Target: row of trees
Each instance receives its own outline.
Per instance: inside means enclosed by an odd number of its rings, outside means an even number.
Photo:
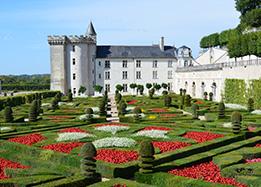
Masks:
[[[246,34],[243,32],[253,27],[257,27],[257,28],[261,26],[261,10],[260,8],[261,4],[259,0],[236,0],[236,9],[241,13],[240,20],[241,20],[240,25],[236,29],[232,29],[226,30],[220,33],[214,33],[203,37],[200,42],[200,48],[207,48],[219,46],[221,47],[226,46],[228,47],[228,52],[230,57],[242,57],[248,55],[252,55],[261,56],[261,32],[253,32]]]

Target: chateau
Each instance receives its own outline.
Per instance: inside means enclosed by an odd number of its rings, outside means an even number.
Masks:
[[[212,48],[201,54],[198,58],[194,59],[190,48],[185,46],[179,47],[165,45],[163,36],[160,40],[159,45],[141,46],[97,45],[96,33],[92,23],[90,23],[85,35],[75,36],[48,36],[48,42],[50,46],[51,72],[51,90],[59,90],[66,94],[70,88],[75,96],[78,96],[80,87],[86,87],[85,95],[90,96],[96,94],[94,90],[94,85],[99,85],[103,87],[103,91],[106,90],[110,93],[114,93],[116,84],[121,84],[123,87],[123,94],[133,94],[133,90],[130,88],[130,84],[135,83],[144,86],[144,93],[147,93],[146,83],[157,84],[167,83],[169,92],[179,92],[180,88],[186,89],[188,94],[194,97],[202,98],[205,92],[212,92],[214,100],[220,100],[224,89],[224,81],[228,78],[245,79],[246,81],[261,78],[261,59],[254,56],[247,56],[236,60],[229,57],[225,49]]]

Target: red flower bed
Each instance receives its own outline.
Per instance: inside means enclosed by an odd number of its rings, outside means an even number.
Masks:
[[[160,142],[154,141],[153,144],[153,146],[159,148],[161,152],[166,152],[171,151],[182,148],[188,146],[192,145],[191,144],[184,142]]]
[[[197,132],[191,131],[193,132],[187,132],[183,137],[192,139],[199,143],[205,142],[211,140],[225,136],[221,134],[216,134],[208,132]]]
[[[60,133],[69,132],[88,132],[79,128],[65,128],[67,129],[62,129],[59,131]]]
[[[176,117],[178,115],[176,114],[160,114],[160,117],[171,118],[172,117]]]
[[[168,112],[168,110],[167,109],[159,108],[153,108],[148,110],[155,113],[161,113]]]
[[[261,162],[261,158],[257,158],[253,159],[246,159],[246,163],[250,163]]]
[[[31,134],[23,136],[21,136],[13,138],[8,139],[8,141],[13,142],[14,142],[27,145],[31,145],[35,143],[39,142],[47,138],[45,138],[45,137],[38,133],[34,133],[36,134]]]
[[[127,104],[132,105],[138,102],[137,100],[132,100],[128,102],[127,103]]]
[[[149,126],[142,129],[143,130],[158,130],[169,131],[173,129],[167,127],[153,126]]]
[[[127,187],[127,185],[125,184],[114,184],[113,187]]]
[[[138,158],[138,153],[135,151],[120,150],[110,149],[101,149],[97,151],[97,155],[96,158],[97,160],[101,160],[106,162],[118,164],[123,163],[124,163],[139,159]]]
[[[29,166],[25,166],[19,163],[13,162],[12,161],[1,158],[0,159],[0,179],[4,179],[8,178],[5,174],[4,172],[5,168],[17,168],[24,169],[29,168]]]
[[[194,103],[199,105],[204,104],[204,102],[200,100],[198,100]]]
[[[95,127],[108,126],[129,126],[127,124],[117,123],[106,123],[104,124],[96,124]]]
[[[85,143],[79,142],[71,142],[67,143],[59,143],[47,145],[42,147],[44,149],[52,150],[65,153],[69,153],[75,148],[83,145]]]
[[[261,149],[261,144],[256,144],[255,148],[256,147],[260,147]]]
[[[180,169],[175,169],[168,172],[175,175],[182,176],[197,179],[202,179],[209,182],[219,183],[223,184],[236,186],[239,187],[247,187],[247,186],[243,184],[236,181],[235,179],[231,178],[226,178],[221,176],[220,169],[212,162],[208,162],[199,164],[193,166]]]
[[[75,117],[71,116],[59,115],[58,115],[56,116],[48,116],[49,119],[57,120],[64,119],[71,119]]]

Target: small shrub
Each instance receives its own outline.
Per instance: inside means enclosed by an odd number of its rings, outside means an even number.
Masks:
[[[190,107],[191,105],[191,96],[190,95],[186,95],[185,98],[185,105],[186,107]]]
[[[213,101],[213,93],[211,91],[209,94],[209,101]]]
[[[139,172],[144,173],[152,173],[153,171],[154,156],[155,152],[153,145],[151,141],[145,140],[140,143],[140,151],[139,149],[140,161],[139,165],[140,167]]]
[[[181,97],[183,93],[183,89],[181,88],[180,87],[179,92],[179,93]]]
[[[170,107],[171,105],[172,100],[171,96],[167,95],[164,97],[164,104],[166,107]]]
[[[90,122],[92,121],[93,117],[93,113],[94,113],[92,108],[87,108],[86,107],[85,112],[87,116],[87,121]]]
[[[29,112],[29,121],[33,122],[37,121],[38,111],[38,109],[37,100],[34,100],[31,105]]]
[[[168,91],[164,90],[163,92],[162,90],[162,95],[164,96],[168,95]]]
[[[222,101],[219,103],[218,112],[218,119],[222,119],[225,118],[225,105]]]
[[[198,119],[198,112],[199,106],[197,104],[193,104],[192,107],[192,111],[193,119]]]
[[[55,96],[55,97],[59,103],[61,100],[62,95],[61,92],[58,92]]]
[[[73,95],[70,91],[68,94],[68,101],[71,102],[73,101]]]
[[[11,107],[10,106],[6,106],[4,110],[4,121],[7,123],[13,122],[13,118],[14,120],[13,116],[13,112]]]
[[[100,116],[106,116],[107,112],[106,114],[106,102],[103,100],[101,100],[99,104],[99,110]]]
[[[149,90],[149,98],[152,99],[155,92],[155,89],[153,88]]]
[[[231,118],[232,126],[234,135],[235,134],[239,134],[241,129],[241,125],[242,117],[241,113],[236,111],[237,112],[233,112]]]
[[[125,115],[126,113],[126,111],[127,105],[125,101],[121,101],[119,107],[119,114],[121,115]]]
[[[250,112],[254,111],[254,102],[253,98],[249,98],[248,101],[248,112]]]
[[[207,100],[208,93],[206,92],[204,92],[204,100]]]
[[[136,107],[133,109],[133,113],[136,114],[134,116],[134,120],[135,122],[139,122],[140,120],[140,115],[142,112],[142,111],[140,107]]]
[[[180,109],[184,109],[185,97],[183,94],[180,98]]]
[[[90,142],[86,142],[82,147],[80,153],[81,158],[82,156],[81,163],[81,173],[85,176],[88,181],[93,181],[90,183],[92,183],[96,182],[101,181],[101,175],[96,172],[96,161],[95,156],[97,156],[97,152],[95,146]]]
[[[185,97],[186,93],[186,89],[183,89],[182,92],[182,93]]]
[[[59,108],[58,103],[59,102],[56,97],[52,100],[51,106],[53,111],[54,111]]]
[[[116,103],[120,103],[121,99],[122,99],[122,95],[119,93],[115,95],[115,97]]]

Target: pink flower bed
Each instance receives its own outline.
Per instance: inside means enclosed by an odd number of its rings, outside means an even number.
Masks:
[[[153,108],[148,110],[155,113],[161,113],[168,112],[168,110],[167,109],[159,108]]]
[[[143,130],[156,130],[169,131],[173,129],[167,127],[153,126],[149,126],[142,129]]]
[[[85,143],[79,142],[71,142],[67,143],[58,143],[47,145],[42,147],[43,149],[52,150],[65,153],[70,153],[74,148],[82,146]]]
[[[138,153],[135,151],[120,150],[112,149],[101,149],[97,151],[97,155],[96,158],[97,160],[101,160],[106,162],[113,163],[117,164],[124,163],[136,160],[138,159]]]
[[[129,126],[127,124],[117,123],[105,123],[103,124],[96,124],[95,127],[108,126]]]
[[[14,142],[27,145],[31,145],[39,142],[47,138],[45,138],[45,137],[38,133],[34,133],[36,134],[31,134],[23,136],[16,137],[8,139],[9,140],[7,141]]]
[[[4,172],[5,168],[17,168],[24,169],[29,168],[29,166],[25,166],[19,163],[13,162],[12,161],[1,158],[0,159],[0,179],[3,179],[10,178],[6,176]]]
[[[127,185],[125,184],[114,184],[113,187],[127,187]]]
[[[137,100],[132,100],[128,102],[127,103],[127,104],[132,105],[138,102]]]
[[[59,131],[60,133],[71,132],[88,132],[79,128],[65,128],[67,129],[62,129]]]
[[[261,149],[261,144],[256,144],[255,148],[256,147],[260,147]]]
[[[246,159],[246,163],[250,163],[261,162],[261,158],[257,158],[253,159]]]
[[[220,134],[216,134],[208,132],[199,132],[191,131],[193,132],[188,132],[184,135],[183,136],[183,137],[192,139],[199,143],[200,143],[212,140],[217,138],[224,137],[224,135]]]
[[[153,144],[154,147],[159,148],[161,152],[166,152],[171,151],[182,148],[188,146],[192,145],[191,144],[184,142],[166,142],[154,141]]]
[[[175,169],[168,172],[171,174],[186,177],[197,179],[202,179],[209,182],[218,183],[240,187],[247,187],[246,185],[238,182],[233,178],[226,178],[221,176],[220,170],[217,165],[215,165],[212,161],[210,162],[203,163],[180,169]]]
[[[160,114],[160,117],[167,118],[176,117],[178,115],[176,114]]]
[[[204,102],[200,100],[198,100],[194,103],[199,105],[204,104]]]

